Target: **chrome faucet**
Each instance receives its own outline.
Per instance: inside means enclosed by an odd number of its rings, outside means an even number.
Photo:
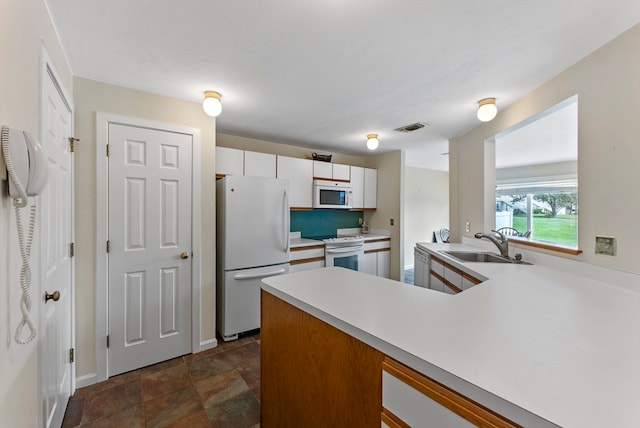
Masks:
[[[479,232],[475,234],[475,238],[479,239],[484,238],[489,240],[498,247],[499,250],[502,257],[509,257],[508,238],[503,234],[495,230],[492,230],[493,233],[481,233]],[[500,236],[500,241],[496,236],[496,234]]]

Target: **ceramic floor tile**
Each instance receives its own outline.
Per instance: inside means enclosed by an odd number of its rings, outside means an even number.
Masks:
[[[217,347],[197,354],[187,355],[113,377],[104,382],[77,390],[69,402],[63,422],[63,428],[83,426],[111,427],[166,426],[196,428],[223,427],[246,428],[259,428],[260,374],[260,336],[258,331],[231,342],[220,341]]]
[[[138,404],[138,405],[128,408],[105,418],[97,420],[91,423],[91,428],[111,428],[115,427],[138,428],[144,428],[145,426],[144,410],[142,404]]]
[[[86,395],[85,399],[82,423],[90,422],[110,416],[120,411],[133,406],[142,402],[140,383],[138,379],[127,383]]]
[[[254,352],[254,355],[246,360],[244,364],[240,366],[236,369],[248,385],[250,389],[253,389],[260,386],[260,366],[259,347],[256,355]]]
[[[142,376],[158,372],[164,370],[180,366],[185,364],[183,357],[176,358],[142,368],[138,370],[140,376]]]
[[[140,380],[143,401],[147,401],[153,398],[173,392],[184,388],[192,383],[192,378],[185,364],[179,366],[155,372],[147,375],[143,375]]]
[[[159,427],[168,426],[177,422],[191,415],[196,412],[204,409],[203,405],[197,392],[195,386],[191,385],[183,389],[163,396],[155,398],[144,403],[145,418],[148,427]]]
[[[207,414],[205,410],[201,409],[197,410],[190,414],[171,424],[171,428],[208,428],[215,427],[209,419]]]
[[[63,421],[62,428],[71,428],[75,427],[80,426],[82,420],[85,398],[85,396],[78,396],[74,395],[69,401],[66,410]]]
[[[231,366],[235,368],[243,366],[247,364],[259,354],[260,350],[259,344],[253,341],[242,346],[236,347],[220,354],[219,357],[223,360],[228,362]]]
[[[191,362],[187,366],[190,373],[194,381],[197,382],[216,375],[232,370],[233,368],[229,363],[221,359],[219,356],[225,354],[223,353]]]
[[[222,402],[230,398],[246,392],[250,389],[239,373],[235,369],[227,372],[214,376],[208,378],[200,382],[196,383],[196,387],[205,407]]]
[[[210,420],[212,421],[214,427],[219,428],[250,428],[260,422],[260,407],[258,402],[251,391],[249,391],[220,403],[209,406],[206,410]]]

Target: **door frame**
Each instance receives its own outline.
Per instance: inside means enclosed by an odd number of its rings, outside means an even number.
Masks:
[[[42,220],[42,212],[39,208],[37,212],[36,228],[37,234],[34,240],[32,255],[37,254],[38,273],[32,277],[37,278],[39,287],[34,297],[36,301],[40,301],[38,308],[39,313],[38,332],[40,336],[37,340],[38,352],[38,421],[46,423],[42,406],[43,391],[47,381],[44,377],[45,370],[42,369],[48,362],[45,357],[45,352],[41,338],[44,331],[42,323],[44,318],[41,313],[44,309],[44,302],[42,302],[46,287],[42,280],[44,271],[41,250]],[[47,114],[45,90],[45,80],[50,79],[59,92],[63,102],[70,112],[70,132],[74,131],[74,111],[73,98],[64,86],[60,78],[60,74],[54,64],[45,45],[41,41],[40,46],[40,68],[39,111],[40,115],[39,122],[39,140],[43,142],[45,129],[43,122]],[[70,311],[69,315],[70,325],[70,349],[75,349],[75,258],[70,256],[70,276],[71,283],[69,289]],[[75,242],[75,178],[74,157],[71,153],[69,168],[71,184],[69,199],[71,206],[69,211],[70,233],[70,243]],[[76,391],[76,364],[70,362],[69,372],[70,376],[70,397]],[[36,196],[37,202],[40,206],[40,196]]]
[[[108,318],[108,258],[106,250],[108,235],[108,163],[106,153],[106,147],[108,143],[108,128],[110,124],[132,126],[191,135],[193,140],[192,155],[192,252],[191,289],[192,333],[191,337],[192,353],[200,352],[201,348],[200,336],[201,264],[201,169],[200,163],[201,138],[199,129],[175,124],[100,112],[96,112],[96,249],[96,258],[96,299],[95,303],[96,315],[96,381],[100,382],[108,379],[108,350],[106,342],[109,327]]]

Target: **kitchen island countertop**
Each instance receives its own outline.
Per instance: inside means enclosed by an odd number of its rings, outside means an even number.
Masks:
[[[531,426],[542,420],[564,427],[640,427],[640,293],[542,266],[462,263],[461,267],[489,279],[462,293],[451,295],[340,268],[324,268],[264,279],[263,289],[379,350],[393,358],[524,425]],[[439,249],[479,250],[464,244],[440,244]]]

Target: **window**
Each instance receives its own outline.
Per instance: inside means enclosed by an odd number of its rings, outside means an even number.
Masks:
[[[578,189],[577,164],[577,95],[547,110],[517,126],[495,137],[496,157],[496,229],[507,227],[517,229],[516,235],[521,238],[540,243],[578,249]]]

